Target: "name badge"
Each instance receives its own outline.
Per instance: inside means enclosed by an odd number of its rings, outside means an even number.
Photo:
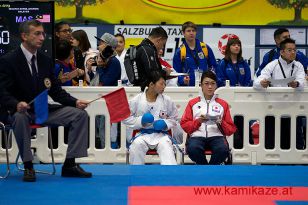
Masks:
[[[199,52],[198,55],[199,59],[204,59],[205,57],[203,53],[204,52]]]

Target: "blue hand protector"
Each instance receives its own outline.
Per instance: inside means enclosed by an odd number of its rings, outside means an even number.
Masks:
[[[154,130],[159,131],[163,131],[167,129],[167,125],[165,121],[163,120],[158,120],[153,123]]]
[[[151,113],[147,112],[149,113],[145,113],[142,117],[141,121],[142,125],[147,126],[150,124],[152,124],[154,120],[154,117]]]

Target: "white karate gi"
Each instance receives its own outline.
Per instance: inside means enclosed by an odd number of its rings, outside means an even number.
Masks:
[[[147,129],[153,129],[152,125],[148,127],[144,128],[142,125],[141,120],[144,113],[150,112],[154,117],[154,121],[162,119],[166,122],[168,128],[166,129],[168,130],[176,126],[176,120],[178,116],[178,112],[175,105],[168,96],[159,94],[157,97],[156,102],[151,103],[146,101],[146,96],[145,92],[139,94],[132,99],[129,103],[130,104],[131,116],[123,121],[128,127],[134,130]],[[147,152],[149,148],[155,148],[159,154],[160,160],[162,165],[177,165],[176,161],[173,148],[172,142],[167,134],[163,133],[152,133],[150,134],[142,134],[135,139],[130,146],[130,164],[144,164],[144,159]]]

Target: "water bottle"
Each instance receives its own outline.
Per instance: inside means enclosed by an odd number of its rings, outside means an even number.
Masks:
[[[199,86],[200,78],[200,72],[199,68],[194,70],[195,80],[195,86],[198,87]]]

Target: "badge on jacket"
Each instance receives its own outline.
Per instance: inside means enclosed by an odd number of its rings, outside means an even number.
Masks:
[[[239,71],[241,75],[245,75],[245,70],[242,66],[241,68],[240,66]]]
[[[205,57],[203,53],[204,52],[199,52],[198,55],[199,59],[204,59]]]
[[[220,107],[216,105],[213,105],[212,107],[212,111],[218,113],[220,113]]]

